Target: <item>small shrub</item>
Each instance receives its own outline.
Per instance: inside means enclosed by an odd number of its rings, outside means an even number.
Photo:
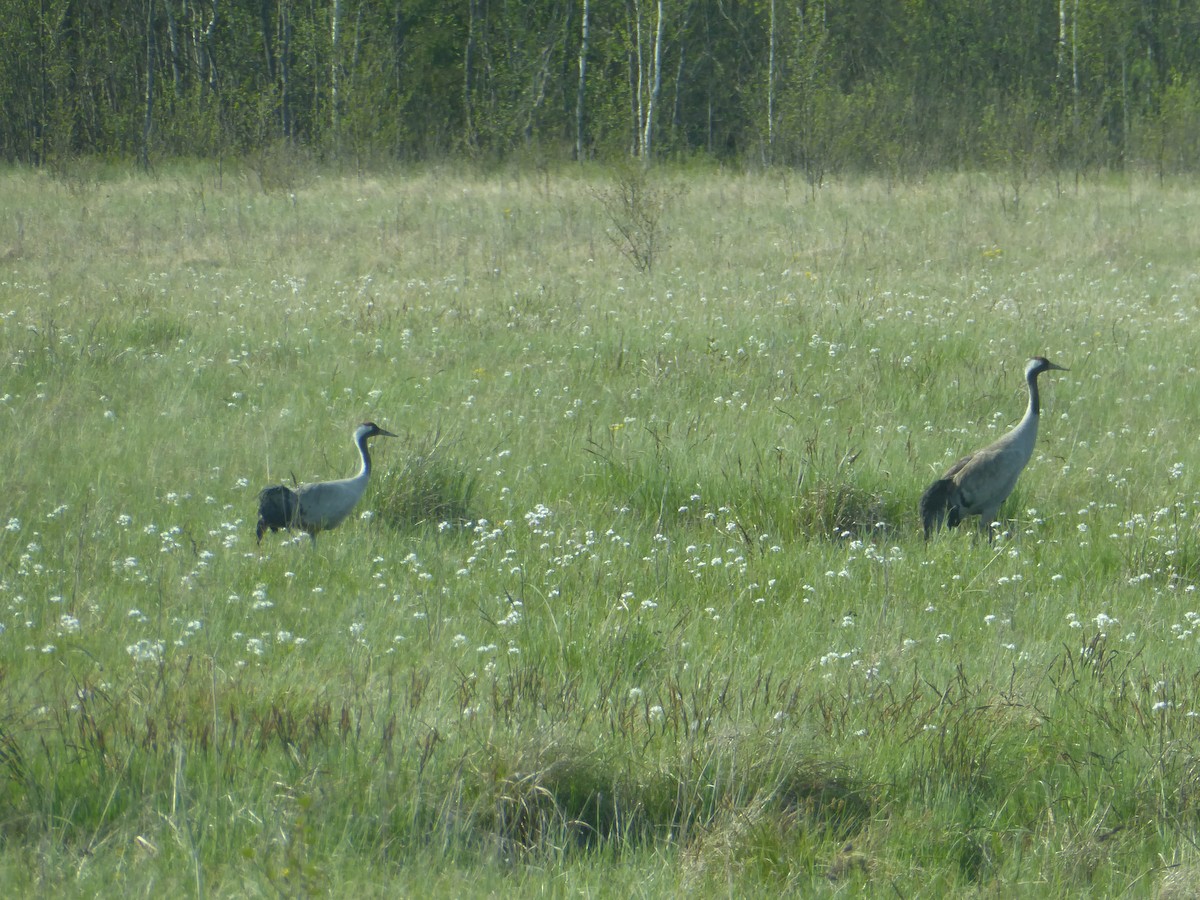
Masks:
[[[664,220],[667,208],[675,193],[670,189],[653,183],[647,167],[635,163],[617,169],[614,175],[612,186],[595,192],[611,227],[606,231],[616,249],[631,262],[639,272],[649,273],[667,242]]]

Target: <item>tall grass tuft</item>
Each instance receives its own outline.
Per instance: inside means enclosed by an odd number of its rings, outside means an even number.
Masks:
[[[474,521],[478,517],[474,505],[478,476],[473,469],[455,458],[453,450],[458,442],[439,433],[420,438],[398,467],[392,466],[377,476],[374,488],[376,496],[375,507],[380,520],[389,527],[401,530],[422,526],[436,526],[444,523],[459,525]]]

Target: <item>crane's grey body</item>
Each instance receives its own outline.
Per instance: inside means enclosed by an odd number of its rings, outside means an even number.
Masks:
[[[367,441],[374,436],[396,436],[370,421],[357,427],[353,438],[361,458],[360,471],[353,477],[331,481],[302,484],[294,490],[284,485],[272,485],[259,493],[259,517],[256,530],[259,543],[266,530],[297,529],[308,533],[315,543],[317,533],[334,528],[350,514],[365,492],[371,469],[371,462]]]
[[[927,488],[921,498],[919,507],[926,538],[944,522],[949,527],[955,527],[967,516],[980,515],[979,529],[989,532],[1001,506],[1013,490],[1022,471],[1030,459],[1036,443],[1040,414],[1040,403],[1037,378],[1043,371],[1066,370],[1043,357],[1037,357],[1027,362],[1025,374],[1029,395],[1028,406],[1022,419],[1013,429],[990,445],[958,460],[936,481]]]

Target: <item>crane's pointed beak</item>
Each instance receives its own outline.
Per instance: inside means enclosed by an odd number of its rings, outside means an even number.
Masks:
[[[397,435],[391,432],[381,428],[380,427],[376,435],[381,436],[397,437]]]

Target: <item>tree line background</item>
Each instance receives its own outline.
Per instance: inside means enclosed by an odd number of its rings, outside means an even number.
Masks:
[[[838,171],[881,171],[899,176],[943,169],[1005,166],[1071,172],[1140,165],[1166,173],[1200,168],[1200,2],[1193,0],[655,0],[0,0],[0,155],[10,161],[44,164],[81,155],[140,159],[146,166],[170,157],[215,157],[283,146],[364,165],[391,159],[499,158],[532,153],[539,159],[708,156],[724,160],[800,167],[814,183]]]

